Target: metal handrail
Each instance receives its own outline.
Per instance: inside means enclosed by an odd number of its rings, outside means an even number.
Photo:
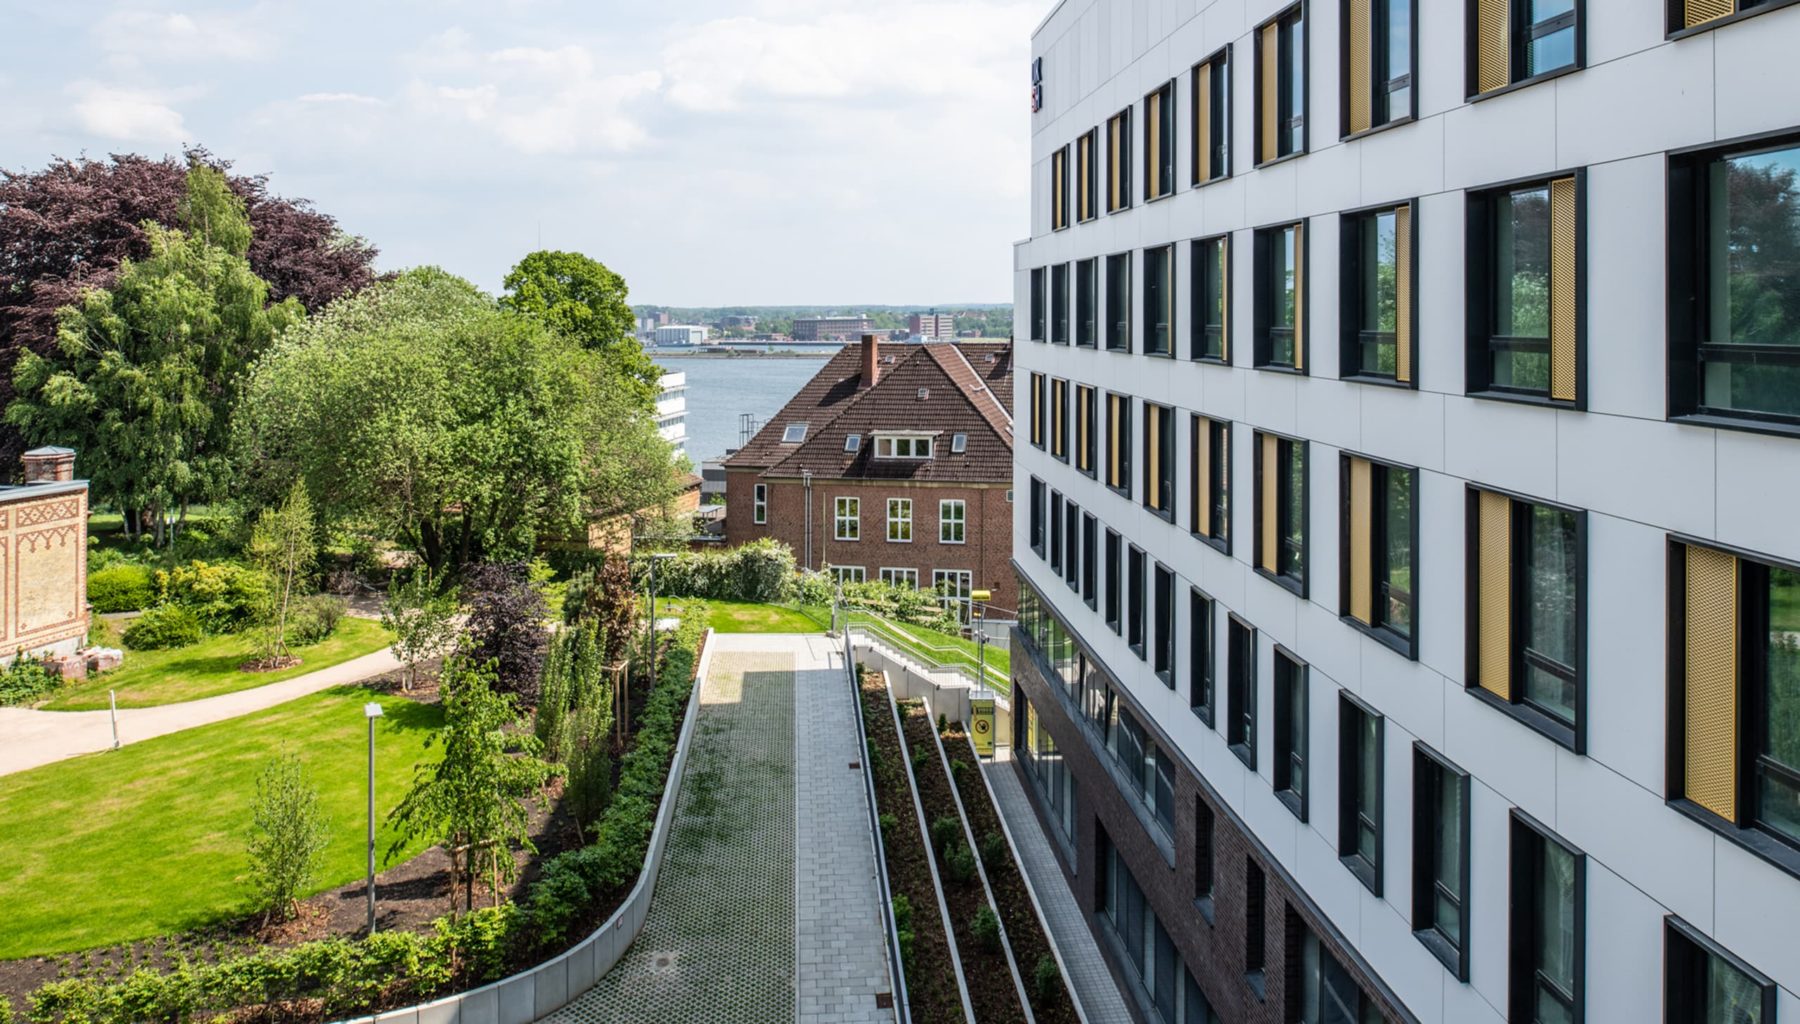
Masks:
[[[864,741],[860,759],[864,765],[863,776],[880,891],[883,895],[881,913],[886,928],[889,965],[894,981],[893,1000],[898,1024],[911,1024],[904,965],[901,957],[899,935],[893,911],[893,897],[881,834],[878,807],[873,777],[873,767],[869,762],[868,732],[863,712],[860,681],[852,637],[847,630],[843,638],[845,664],[859,727],[859,734]]]

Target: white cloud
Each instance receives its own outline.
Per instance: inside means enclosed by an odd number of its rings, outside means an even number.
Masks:
[[[349,92],[321,92],[304,94],[298,97],[297,102],[309,104],[346,104],[379,106],[384,102],[378,98]]]
[[[139,62],[189,62],[199,60],[249,60],[263,56],[269,48],[269,40],[260,27],[256,12],[209,12],[201,17],[180,12],[163,12],[126,9],[109,14],[94,26],[94,35],[101,49],[118,61],[132,66]]]
[[[184,118],[161,94],[84,82],[71,85],[68,91],[74,98],[73,110],[80,125],[88,131],[107,140],[150,144],[173,145],[186,141]]]

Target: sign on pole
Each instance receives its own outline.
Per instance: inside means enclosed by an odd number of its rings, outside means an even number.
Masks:
[[[991,694],[984,691],[978,691],[970,695],[971,723],[971,737],[977,754],[981,756],[992,756],[994,752],[995,702]]]

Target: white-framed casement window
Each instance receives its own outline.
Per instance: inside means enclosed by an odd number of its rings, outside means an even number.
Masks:
[[[860,539],[860,499],[856,497],[837,497],[835,501],[834,520],[834,539],[840,541],[856,541]]]
[[[966,624],[970,619],[971,594],[973,590],[972,581],[972,570],[934,570],[932,575],[933,589],[940,597],[941,602],[946,606],[956,610],[960,621]]]
[[[919,582],[919,571],[914,568],[902,568],[882,567],[879,573],[881,581],[891,585],[917,590]]]
[[[964,544],[966,537],[966,502],[962,500],[941,500],[939,514],[940,544]]]
[[[831,566],[830,570],[834,581],[838,583],[860,583],[865,582],[866,576],[865,568],[860,566]]]
[[[908,498],[890,498],[887,502],[887,538],[889,542],[911,543],[913,537],[913,501]]]
[[[755,484],[753,491],[753,523],[760,525],[767,523],[767,484]]]
[[[931,459],[933,452],[933,440],[931,435],[915,436],[900,435],[898,436],[877,436],[876,441],[876,457],[881,459],[924,460]]]

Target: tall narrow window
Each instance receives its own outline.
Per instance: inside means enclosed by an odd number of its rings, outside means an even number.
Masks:
[[[1192,184],[1201,185],[1230,176],[1230,66],[1231,46],[1227,46],[1192,68]]]
[[[1149,355],[1174,356],[1175,306],[1174,281],[1174,247],[1170,245],[1145,249],[1143,253],[1145,275],[1144,292],[1144,351]]]
[[[887,538],[890,543],[910,543],[912,539],[912,499],[890,498],[887,502]]]
[[[1256,655],[1256,631],[1233,614],[1228,623],[1227,680],[1226,708],[1227,720],[1226,737],[1230,749],[1253,770],[1256,766],[1257,696]]]
[[[1466,90],[1469,98],[1584,65],[1585,0],[1468,0],[1467,23],[1474,29]]]
[[[1070,266],[1066,263],[1057,263],[1050,268],[1051,307],[1050,340],[1052,344],[1065,345],[1070,344]]]
[[[1306,54],[1304,4],[1297,4],[1257,28],[1256,127],[1258,164],[1307,151],[1306,115],[1307,111]]]
[[[1469,933],[1470,811],[1470,776],[1423,744],[1413,744],[1413,846],[1412,925],[1416,937],[1461,980],[1468,980],[1467,937]]]
[[[754,524],[761,525],[767,523],[767,484],[754,484],[753,495],[752,520]]]
[[[1383,848],[1383,716],[1348,692],[1339,692],[1338,849],[1340,860],[1376,897],[1383,894],[1382,862]]]
[[[1512,812],[1510,854],[1511,858],[1509,1020],[1561,1024],[1581,1024],[1585,1019],[1584,992],[1585,931],[1585,856],[1518,809]]]
[[[1068,169],[1070,149],[1067,145],[1051,154],[1051,225],[1053,231],[1059,231],[1069,227],[1069,204],[1070,194]]]
[[[1144,170],[1145,188],[1144,195],[1147,202],[1173,193],[1175,177],[1174,82],[1171,80],[1145,97],[1145,166]]]
[[[1085,602],[1090,609],[1097,608],[1098,592],[1098,584],[1097,519],[1091,514],[1084,513],[1082,525],[1081,550],[1082,561],[1081,576],[1081,590]]]
[[[1783,5],[1781,0],[1668,0],[1668,14],[1667,31],[1671,34],[1727,23],[1726,19],[1736,20],[1735,16],[1752,14],[1761,9],[1773,9]]]
[[[835,501],[834,516],[834,539],[841,541],[856,541],[860,539],[860,499],[856,497],[836,497]]]
[[[1230,359],[1230,236],[1229,234],[1194,241],[1191,245],[1191,293],[1193,304],[1189,358],[1229,363]]]
[[[1070,423],[1069,381],[1057,378],[1050,381],[1050,452],[1053,457],[1065,462],[1069,460]]]
[[[1153,670],[1159,679],[1171,689],[1175,688],[1176,593],[1174,572],[1159,562],[1154,565],[1153,577],[1151,646]]]
[[[1146,639],[1145,591],[1147,586],[1146,556],[1143,550],[1134,545],[1128,547],[1126,582],[1127,640],[1129,646],[1140,659],[1147,658]]]
[[[1046,486],[1043,481],[1033,477],[1030,481],[1029,499],[1030,503],[1029,513],[1030,541],[1031,550],[1041,557],[1045,557],[1047,493]]]
[[[1050,495],[1049,516],[1048,562],[1052,571],[1060,575],[1063,571],[1064,547],[1064,497],[1060,492],[1053,490]]]
[[[1098,144],[1098,133],[1096,129],[1091,129],[1076,141],[1076,173],[1075,188],[1077,220],[1083,222],[1094,219],[1097,215],[1096,148]]]
[[[1112,213],[1129,208],[1131,203],[1131,109],[1127,108],[1108,119],[1107,212]]]
[[[1106,305],[1105,348],[1110,351],[1130,352],[1132,339],[1131,308],[1131,254],[1127,252],[1106,256]]]
[[[1359,987],[1349,972],[1291,907],[1288,912],[1293,945],[1289,947],[1297,956],[1289,1002],[1296,1010],[1295,1020],[1303,1024],[1369,1024],[1383,1019],[1368,996]]]
[[[1308,502],[1306,462],[1309,442],[1258,432],[1256,454],[1256,570],[1304,597],[1307,577],[1306,513]]]
[[[1346,91],[1344,135],[1351,135],[1415,116],[1413,85],[1416,69],[1413,47],[1413,0],[1346,0],[1343,45],[1344,87]]]
[[[1030,294],[1029,299],[1031,339],[1040,342],[1047,340],[1046,268],[1035,268],[1030,271]]]
[[[1121,571],[1121,565],[1123,557],[1121,536],[1113,530],[1107,528],[1105,536],[1105,557],[1104,561],[1105,583],[1105,618],[1107,626],[1116,634],[1122,633],[1123,585]]]
[[[1044,374],[1033,372],[1030,377],[1028,397],[1028,411],[1030,442],[1033,446],[1042,449],[1046,447],[1046,379]]]
[[[1303,821],[1307,820],[1309,808],[1308,795],[1310,790],[1308,775],[1309,739],[1308,667],[1278,645],[1274,655],[1274,706],[1275,722],[1274,737],[1273,788],[1278,799]]]
[[[1079,590],[1079,571],[1081,511],[1078,505],[1070,499],[1065,505],[1063,570],[1065,581],[1072,590]]]
[[[1266,954],[1265,892],[1266,882],[1263,870],[1250,857],[1245,858],[1245,895],[1244,958],[1247,981],[1260,998],[1264,994]]]
[[[1194,860],[1195,898],[1201,905],[1202,912],[1210,922],[1212,918],[1212,902],[1215,890],[1215,812],[1205,798],[1197,796],[1195,800],[1195,849]]]
[[[966,540],[966,524],[967,518],[966,501],[957,499],[939,501],[939,522],[940,544],[963,544]]]
[[[1344,216],[1340,230],[1341,302],[1342,332],[1340,366],[1344,378],[1363,378],[1412,385],[1417,356],[1416,339],[1415,259],[1416,241],[1413,206],[1409,204]]]
[[[1582,406],[1585,393],[1582,375],[1585,327],[1580,301],[1585,258],[1582,236],[1583,173],[1564,178],[1469,195],[1468,245],[1468,391],[1502,396],[1519,395]]]
[[[1131,482],[1131,396],[1108,392],[1107,397],[1107,461],[1106,486],[1129,497]]]
[[[1305,323],[1306,291],[1305,224],[1294,224],[1258,230],[1255,235],[1255,365],[1304,372],[1306,368],[1306,346]]]
[[[1495,492],[1470,489],[1468,502],[1471,537],[1466,575],[1470,583],[1469,676],[1471,691],[1512,712],[1519,720],[1580,753],[1586,749],[1580,712],[1584,689],[1585,514],[1576,510],[1517,499]]]
[[[1189,645],[1190,653],[1188,671],[1190,683],[1190,708],[1210,728],[1214,722],[1215,679],[1214,652],[1214,601],[1197,589],[1190,589],[1189,614]]]
[[[1163,518],[1172,521],[1174,516],[1175,444],[1175,419],[1173,410],[1153,403],[1144,402],[1144,459],[1143,500],[1144,506]]]
[[[1760,140],[1673,158],[1669,167],[1669,411],[1672,416],[1705,416],[1717,421],[1800,431],[1800,270],[1788,253],[1795,237],[1790,212],[1800,205],[1800,135],[1774,141]]]
[[[1417,488],[1415,471],[1343,453],[1340,457],[1340,496],[1343,532],[1340,547],[1340,615],[1408,657],[1416,656],[1415,610],[1417,606],[1415,562],[1417,543]]]
[[[1665,919],[1665,1020],[1670,1024],[1776,1024],[1778,989],[1773,981],[1673,914]]]
[[[1206,543],[1230,554],[1230,423],[1196,415],[1190,418],[1190,524],[1192,533]]]
[[[1078,347],[1097,348],[1098,342],[1099,309],[1098,304],[1099,297],[1098,258],[1079,260],[1075,265],[1074,341]]]
[[[1091,478],[1097,473],[1097,393],[1093,386],[1076,384],[1074,397],[1075,419],[1074,455],[1076,468]]]

